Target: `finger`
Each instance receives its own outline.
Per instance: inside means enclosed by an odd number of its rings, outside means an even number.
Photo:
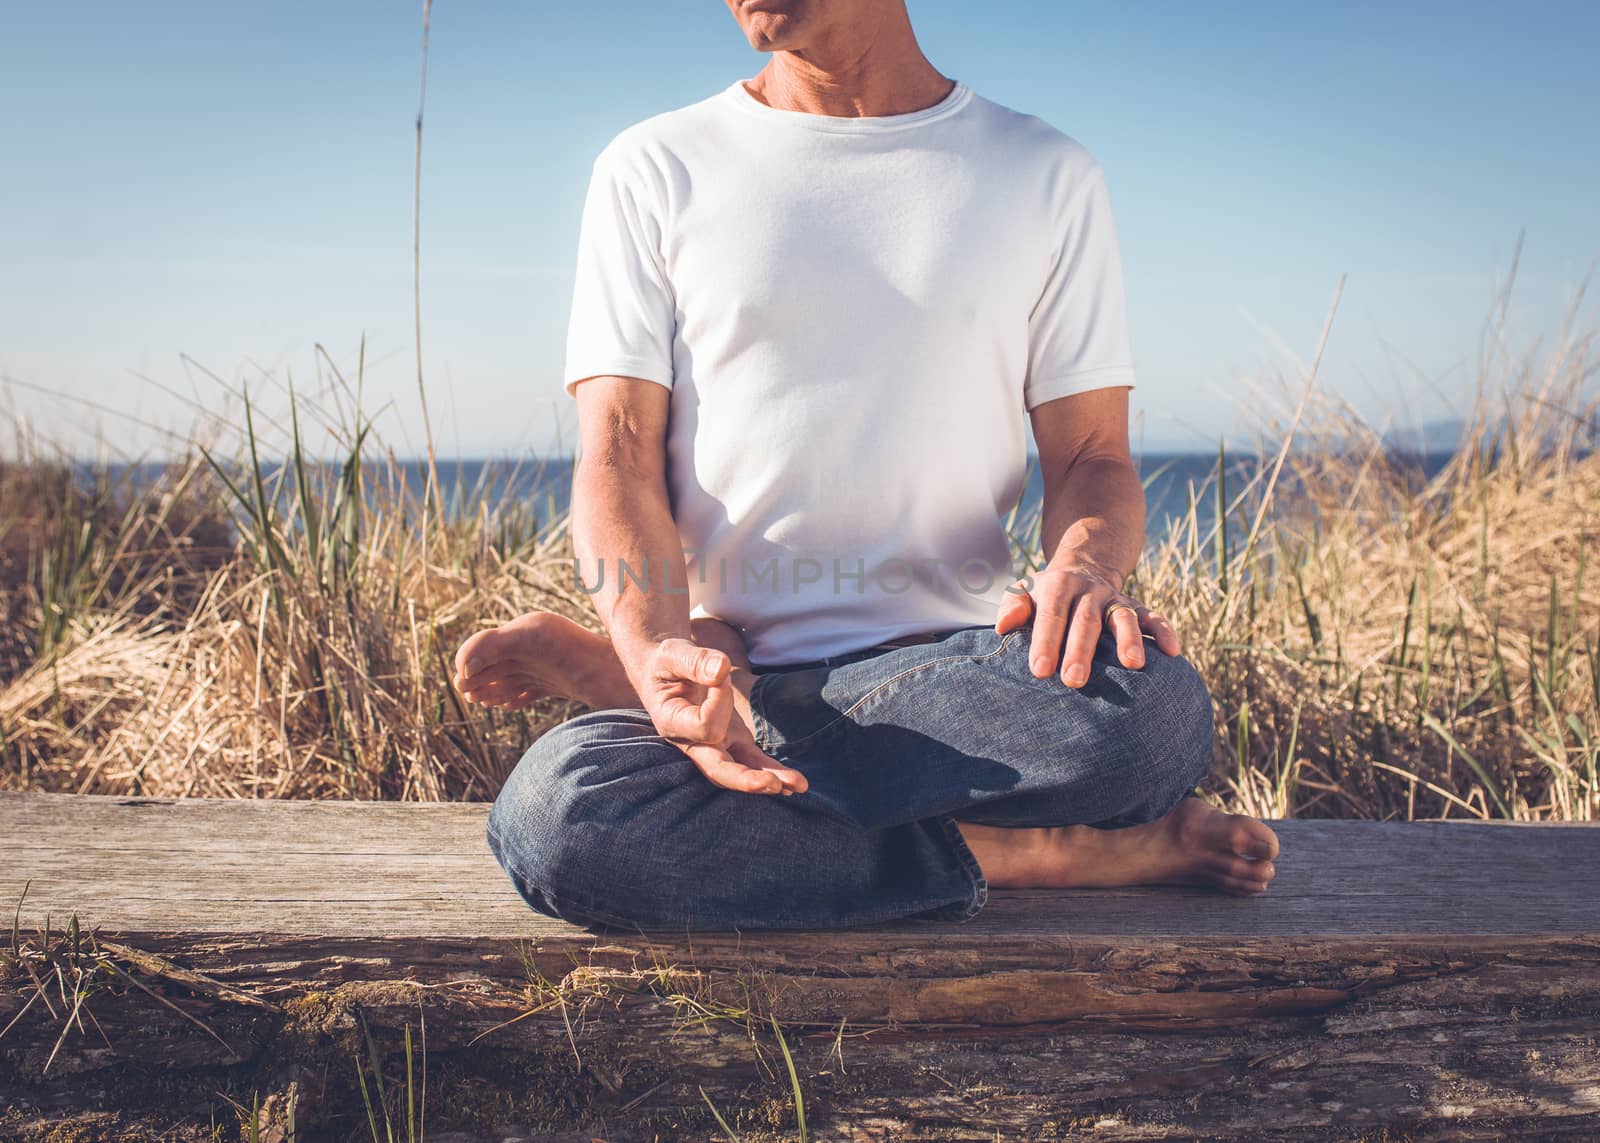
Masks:
[[[1089,678],[1095,647],[1100,635],[1102,626],[1099,601],[1095,595],[1087,593],[1078,598],[1067,636],[1061,668],[1061,679],[1067,686],[1077,688],[1085,684]]]
[[[1141,628],[1153,636],[1159,649],[1168,656],[1177,656],[1181,654],[1181,645],[1175,630],[1164,617],[1152,611],[1146,610],[1141,615]]]
[[[1050,677],[1056,670],[1061,660],[1062,643],[1068,629],[1068,616],[1071,605],[1071,599],[1063,600],[1056,596],[1033,600],[1035,611],[1030,647],[1030,670],[1034,676],[1041,679]]]
[[[1125,608],[1117,608],[1107,621],[1114,635],[1118,651],[1119,662],[1126,668],[1139,669],[1145,665],[1145,656],[1140,618],[1136,612]]]
[[[731,661],[725,653],[712,648],[701,647],[685,639],[673,639],[662,644],[661,655],[656,664],[657,672],[668,677],[687,679],[705,686],[713,686],[725,680],[731,667]]]
[[[784,787],[781,779],[775,772],[741,765],[722,747],[706,743],[679,745],[684,752],[708,780],[718,787],[753,794],[780,794]]]
[[[1003,635],[1026,625],[1033,613],[1034,607],[1032,597],[1014,584],[998,608],[995,629],[997,634]]]
[[[729,744],[728,751],[735,761],[749,768],[763,770],[776,775],[782,784],[785,795],[806,793],[810,785],[804,774],[773,759],[752,742],[740,740]]]
[[[703,728],[701,736],[703,741],[720,742],[726,739],[730,721],[734,708],[734,689],[730,681],[725,681],[720,684],[709,687],[706,696],[700,705],[700,718]]]
[[[659,732],[665,737],[688,742],[719,742],[724,735],[720,733],[714,733],[705,716],[704,699],[691,699],[678,695],[669,695],[657,701],[650,712]]]

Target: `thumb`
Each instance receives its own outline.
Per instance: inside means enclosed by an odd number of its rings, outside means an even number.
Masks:
[[[1019,590],[1014,590],[1009,592],[998,608],[995,629],[997,634],[1004,635],[1025,625],[1032,616],[1034,604],[1030,595]]]
[[[726,654],[715,649],[700,647],[687,640],[675,639],[663,646],[664,664],[669,671],[679,677],[707,686],[717,685],[726,677],[731,665]]]

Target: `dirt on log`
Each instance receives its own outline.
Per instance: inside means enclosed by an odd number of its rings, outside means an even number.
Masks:
[[[304,1139],[370,1137],[361,1083],[404,1125],[407,1077],[434,1139],[724,1139],[713,1106],[744,1139],[798,1138],[796,1099],[783,1048],[792,1055],[808,1131],[815,1139],[1025,1139],[1348,1138],[1385,1130],[1412,1138],[1589,1137],[1600,1131],[1600,941],[1451,942],[1306,942],[1293,950],[1244,942],[1141,948],[1084,944],[1062,965],[964,977],[916,975],[949,966],[904,964],[894,979],[687,966],[681,948],[612,945],[562,974],[550,973],[535,950],[446,944],[396,959],[395,949],[310,950],[291,941],[185,940],[187,967],[147,948],[134,958],[83,939],[79,951],[40,949],[6,969],[0,1050],[0,1138],[57,1138],[68,1123],[95,1137],[210,1137],[215,1121],[233,1138],[253,1120],[269,1139]]]

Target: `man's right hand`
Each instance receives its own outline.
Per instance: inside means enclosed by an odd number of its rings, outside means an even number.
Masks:
[[[660,734],[680,747],[714,786],[754,794],[802,794],[809,786],[803,774],[776,761],[760,749],[749,726],[736,708],[736,693],[731,678],[731,661],[725,653],[682,638],[669,638],[654,645],[647,653],[635,683],[640,699]]]

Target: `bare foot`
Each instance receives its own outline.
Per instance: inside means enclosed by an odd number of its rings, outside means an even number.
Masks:
[[[532,612],[468,638],[456,654],[453,684],[467,701],[504,709],[522,709],[544,696],[571,699],[597,710],[639,707],[639,699],[608,639],[553,612]],[[726,652],[733,664],[737,711],[749,722],[747,699],[750,676],[742,637],[734,628],[712,618],[691,621],[691,635],[697,644]]]
[[[1227,814],[1195,798],[1186,798],[1164,818],[1148,824],[1120,829],[1100,829],[1084,826],[1038,829],[1008,829],[960,823],[960,828],[992,887],[1101,888],[1164,884],[1209,886],[1234,895],[1249,896],[1264,892],[1274,876],[1273,860],[1279,853],[1278,838],[1266,825],[1247,816]]]
[[[498,627],[476,633],[463,643],[455,658],[454,685],[467,701],[504,709],[521,709],[543,697],[569,698],[599,710],[638,706],[638,700],[608,639],[552,612],[533,612],[518,617]]]

